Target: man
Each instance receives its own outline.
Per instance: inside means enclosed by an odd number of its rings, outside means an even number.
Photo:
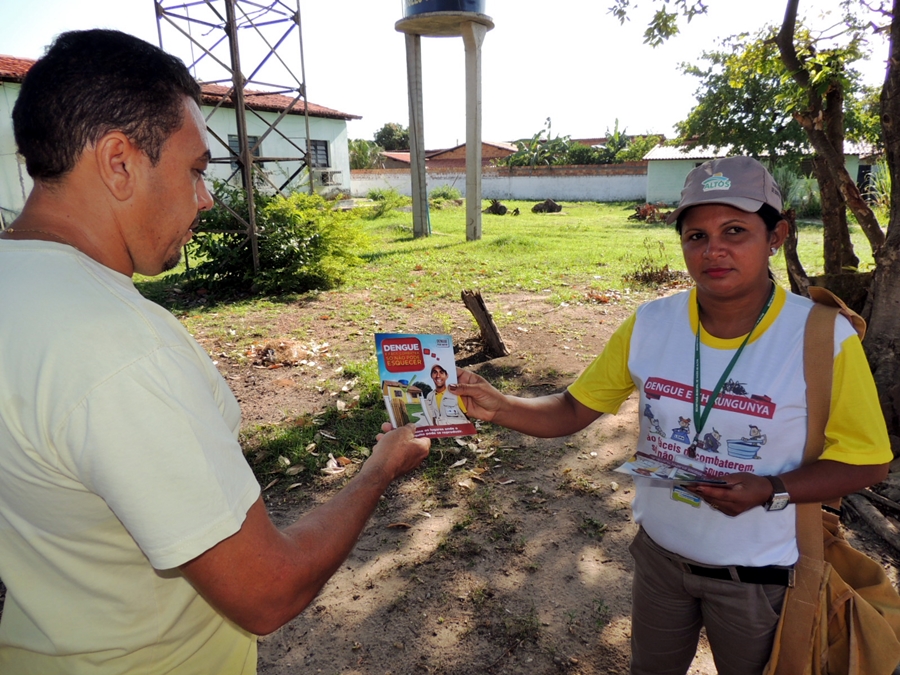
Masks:
[[[357,476],[333,499],[279,532],[269,520],[257,483],[236,440],[241,416],[236,400],[206,354],[168,312],[139,296],[131,280],[132,274],[155,275],[176,265],[201,211],[213,204],[202,177],[210,157],[197,85],[181,62],[139,39],[118,32],[97,30],[62,34],[26,76],[13,115],[16,140],[35,185],[20,217],[0,237],[0,406],[0,573],[8,590],[0,630],[0,672],[14,675],[256,673],[256,635],[271,632],[301,612],[345,559],[388,483],[417,466],[428,453],[428,440],[413,438],[412,426],[383,434]]]
[[[467,422],[464,416],[465,411],[458,397],[447,389],[447,383],[448,375],[445,369],[436,364],[432,367],[430,374],[435,386],[433,390],[426,395],[426,403],[434,425],[442,425],[459,424]]]

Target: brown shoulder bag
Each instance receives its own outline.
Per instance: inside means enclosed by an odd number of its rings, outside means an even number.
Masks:
[[[800,504],[796,506],[799,559],[795,567],[795,584],[787,590],[770,660],[763,675],[891,675],[900,661],[900,597],[880,565],[848,544],[839,531],[839,499],[824,510],[821,504]],[[825,289],[810,287],[810,295],[816,303],[807,321],[804,348],[804,370],[807,387],[808,435],[803,464],[817,461],[824,448],[824,433],[831,403],[832,369],[820,365],[833,362],[834,324],[838,312],[847,316],[863,338],[866,323]]]

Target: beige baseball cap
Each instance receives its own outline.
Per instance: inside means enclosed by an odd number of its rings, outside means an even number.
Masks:
[[[666,223],[673,224],[682,212],[690,207],[705,204],[725,204],[753,214],[764,204],[772,205],[780,214],[783,204],[780,189],[767,169],[755,159],[743,156],[735,156],[708,161],[692,170],[686,178],[678,207],[667,216]]]

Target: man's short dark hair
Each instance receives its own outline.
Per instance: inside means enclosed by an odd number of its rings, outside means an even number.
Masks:
[[[84,149],[112,131],[121,131],[156,164],[165,140],[183,124],[183,98],[188,97],[199,104],[200,87],[179,59],[136,37],[118,31],[97,29],[67,32],[58,36],[45,55],[32,66],[25,77],[13,111],[15,139],[30,176],[47,181],[58,179],[73,169]]]

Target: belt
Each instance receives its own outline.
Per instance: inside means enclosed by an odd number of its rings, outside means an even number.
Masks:
[[[740,566],[724,567],[707,567],[686,563],[681,563],[682,570],[687,573],[708,578],[732,581],[739,581],[744,583],[765,584],[793,587],[794,583],[794,568],[789,568],[772,566],[758,567],[744,567]]]

